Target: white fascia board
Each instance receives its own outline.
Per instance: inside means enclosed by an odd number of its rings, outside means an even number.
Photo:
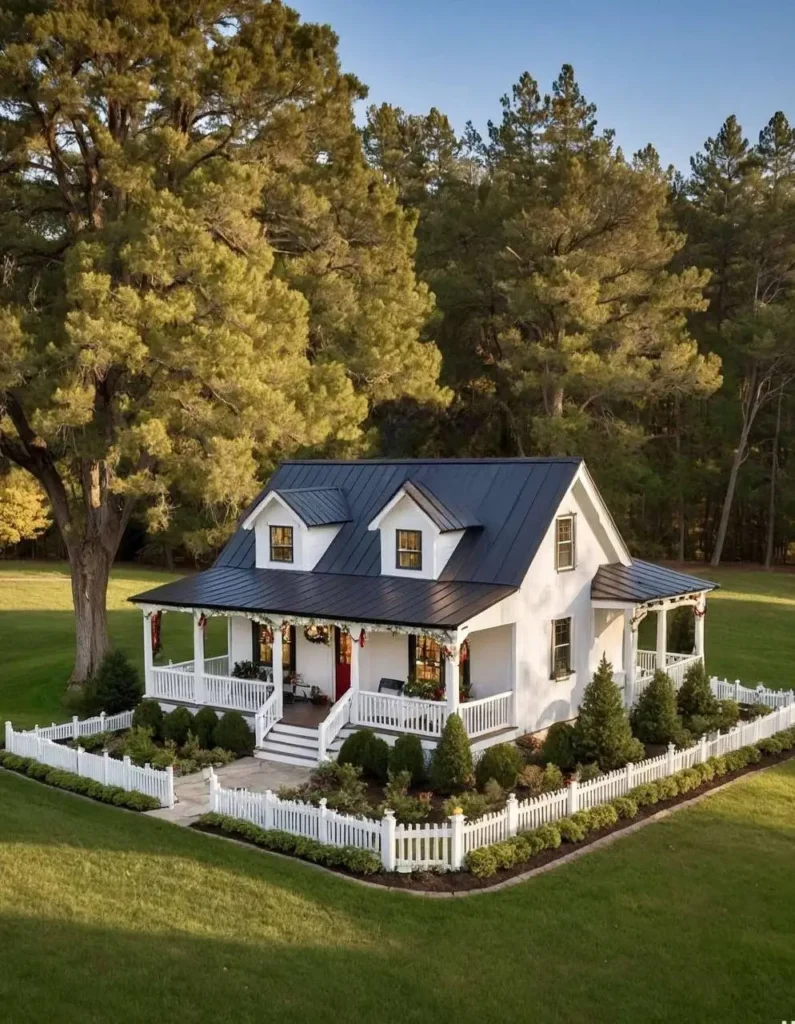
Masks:
[[[368,525],[368,531],[374,531],[379,529],[383,521],[396,506],[404,497],[408,500],[420,515],[427,521],[429,525],[437,534],[441,533],[438,526],[416,502],[411,495],[406,492],[402,485],[390,501],[379,512]]]
[[[242,528],[248,530],[252,529],[257,518],[273,501],[280,505],[289,513],[297,518],[301,524],[305,526],[301,518],[277,492],[271,491],[251,510],[241,524]]]
[[[598,515],[608,537],[618,553],[620,562],[625,565],[632,565],[632,557],[621,535],[609,510],[584,462],[583,461],[572,483],[572,487],[579,480],[582,484]]]

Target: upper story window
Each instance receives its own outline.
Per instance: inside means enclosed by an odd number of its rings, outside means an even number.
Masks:
[[[568,677],[572,673],[571,662],[571,642],[572,638],[571,617],[552,621],[551,677],[556,680]]]
[[[281,562],[292,563],[294,559],[293,552],[293,528],[282,526],[270,526],[270,560],[273,562]]]
[[[397,569],[422,570],[422,532],[418,530],[396,530],[396,565]]]
[[[568,515],[556,518],[556,570],[561,571],[575,568],[576,561],[575,538],[575,515]]]

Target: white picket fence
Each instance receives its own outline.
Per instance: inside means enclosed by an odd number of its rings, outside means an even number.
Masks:
[[[795,690],[775,690],[764,687],[761,683],[755,688],[744,687],[738,680],[730,684],[726,679],[721,680],[716,677],[711,677],[710,682],[713,693],[720,700],[730,699],[745,704],[763,704],[774,709],[795,702]]]
[[[633,787],[671,775],[681,770],[758,741],[795,725],[795,704],[791,695],[788,703],[779,706],[772,714],[739,725],[727,732],[704,737],[692,748],[678,749],[671,743],[664,754],[617,770],[585,783],[574,781],[562,789],[521,802],[511,793],[504,809],[469,822],[462,814],[451,815],[446,824],[398,824],[391,810],[380,820],[356,818],[329,810],[322,799],[319,807],[297,801],[281,801],[274,793],[222,789],[214,772],[210,781],[210,810],[250,821],[266,829],[278,829],[335,845],[351,845],[379,853],[385,870],[460,870],[469,851],[507,839],[521,832],[626,795]],[[712,679],[713,690],[727,684]]]
[[[26,731],[36,734],[43,739],[58,741],[77,739],[81,736],[97,735],[106,732],[114,732],[132,728],[133,711],[129,710],[109,717],[103,712],[98,716],[81,720],[75,715],[70,722],[59,724],[53,723],[48,727],[40,727],[36,725],[33,730]]]
[[[99,755],[88,753],[79,747],[75,748],[60,744],[36,731],[16,732],[9,721],[5,723],[5,748],[13,753],[81,776],[87,777],[104,785],[117,786],[129,791],[135,790],[156,798],[163,807],[174,807],[173,769],[169,767],[164,770],[153,769],[148,765],[141,767],[134,765],[127,756],[122,760],[111,758],[106,751]]]

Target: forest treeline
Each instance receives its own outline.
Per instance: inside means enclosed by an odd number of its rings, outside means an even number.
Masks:
[[[795,509],[791,468],[795,230],[795,135],[784,114],[776,112],[752,145],[730,116],[682,174],[663,168],[653,145],[627,156],[565,66],[547,94],[525,73],[481,136],[470,124],[459,136],[443,113],[409,114],[389,105],[370,107],[359,124],[367,87],[340,67],[337,36],[275,0],[23,0],[0,11],[0,545],[54,545],[70,560],[78,637],[75,680],[89,676],[108,647],[104,596],[115,557],[210,560],[275,464],[287,457],[583,455],[636,554],[687,559],[785,561]]]

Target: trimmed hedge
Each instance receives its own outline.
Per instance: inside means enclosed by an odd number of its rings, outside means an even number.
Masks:
[[[208,813],[198,818],[198,824],[217,828],[227,834],[243,838],[264,849],[289,855],[329,867],[343,868],[355,874],[370,875],[380,872],[382,868],[380,857],[371,851],[349,846],[337,847],[321,843],[316,840],[277,830],[265,830],[245,820],[215,813]]]
[[[138,811],[146,811],[160,808],[160,803],[157,799],[136,790],[128,791],[116,786],[107,786],[88,778],[63,770],[51,767],[35,760],[0,750],[0,765],[4,768],[20,773],[54,787],[83,795],[102,802]]]

